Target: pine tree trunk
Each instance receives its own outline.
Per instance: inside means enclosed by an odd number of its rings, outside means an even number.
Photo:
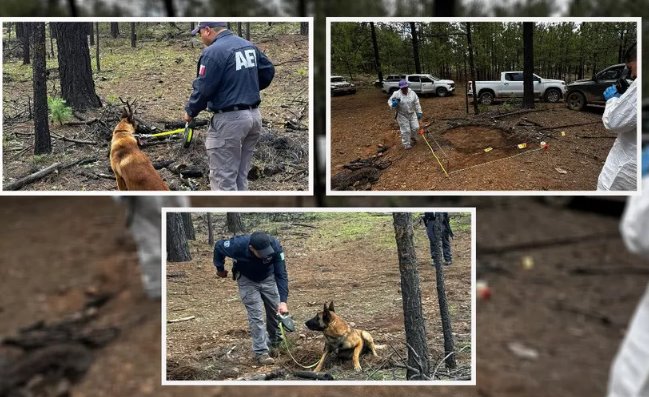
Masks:
[[[30,54],[30,42],[32,34],[32,24],[25,22],[18,22],[16,26],[16,33],[21,42],[23,50],[23,65],[27,65],[30,64],[31,55]]]
[[[214,244],[214,238],[212,224],[211,214],[208,211],[207,216],[207,220],[208,240],[208,244],[211,246],[215,245]]]
[[[376,36],[374,23],[370,21],[371,35],[374,54],[375,66],[379,81],[379,85],[383,83],[383,78],[380,61],[379,54],[378,46]]]
[[[233,235],[242,234],[245,230],[243,224],[241,220],[241,213],[232,213],[228,212],[226,215],[226,225],[229,232]]]
[[[167,260],[170,262],[186,262],[191,260],[191,258],[182,219],[180,213],[167,213],[167,239],[166,243],[167,247]]]
[[[523,22],[523,36],[524,58],[524,79],[523,86],[524,90],[523,95],[523,108],[532,109],[535,107],[534,98],[534,91],[533,70],[534,66],[533,41],[534,22]]]
[[[420,282],[418,273],[413,234],[412,215],[408,213],[394,213],[393,218],[399,262],[399,267],[401,278],[401,285],[405,332],[408,351],[407,357],[407,379],[426,379],[429,374],[430,367],[425,325],[421,300]]]
[[[173,2],[173,0],[164,0],[165,11],[167,15],[165,16],[170,17],[175,17],[176,15],[176,11]]]
[[[34,122],[35,134],[34,155],[51,153],[52,149],[48,121],[47,87],[46,66],[46,48],[45,23],[39,22],[33,24],[33,85],[34,107]]]
[[[119,37],[120,33],[119,28],[119,23],[117,22],[111,22],[110,25],[111,36],[112,38],[116,38]]]
[[[456,368],[456,358],[454,352],[454,343],[451,322],[447,302],[445,290],[444,273],[442,262],[442,237],[443,229],[441,216],[436,216],[433,224],[435,241],[430,241],[433,248],[432,256],[434,265],[436,272],[436,283],[442,328],[444,339],[444,352],[446,368],[451,369]]]
[[[191,217],[191,213],[187,212],[182,212],[184,213],[180,213],[183,224],[184,229],[187,240],[195,240],[195,231],[193,225],[193,223]]]
[[[421,68],[419,52],[419,46],[416,29],[416,26],[414,22],[410,22],[411,33],[412,39],[413,52],[413,56],[415,64],[415,70],[417,74],[421,74]]]
[[[300,25],[300,34],[303,35],[308,35],[309,31],[309,26],[308,22],[301,22]]]
[[[97,72],[101,72],[100,63],[100,59],[99,30],[99,22],[95,23],[96,45],[96,64]]]
[[[76,110],[85,110],[89,108],[97,108],[102,106],[101,102],[95,91],[95,86],[92,73],[89,50],[84,23],[74,23],[64,22],[55,24],[55,29],[58,50],[59,72],[62,96],[70,107]]]
[[[130,25],[131,30],[130,32],[131,46],[132,48],[136,48],[136,23],[134,22],[133,21]]]
[[[88,34],[90,42],[90,46],[94,46],[95,44],[94,25],[94,23],[90,22],[88,24]]]
[[[473,48],[471,32],[471,23],[467,22],[466,24],[467,34],[467,42],[469,53],[469,64],[470,72],[471,76],[470,77],[472,82],[473,82],[472,86],[473,98],[474,114],[479,114],[477,93],[475,81],[476,81],[476,76],[474,59],[473,54]]]

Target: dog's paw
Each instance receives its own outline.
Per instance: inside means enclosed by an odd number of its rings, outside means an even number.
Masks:
[[[361,372],[362,370],[361,366],[359,365],[357,366],[355,366],[354,369],[356,372]]]

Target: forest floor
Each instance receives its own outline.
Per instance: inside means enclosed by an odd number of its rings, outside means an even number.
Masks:
[[[4,177],[3,186],[57,162],[67,165],[88,157],[90,162],[62,169],[26,186],[22,190],[99,191],[116,190],[116,183],[109,163],[110,139],[123,107],[119,99],[137,100],[136,119],[160,131],[178,128],[164,127],[168,123],[180,123],[196,72],[196,64],[202,45],[186,32],[173,29],[169,36],[139,41],[136,49],[131,48],[128,37],[113,38],[101,37],[101,71],[97,73],[94,55],[95,47],[91,47],[92,61],[96,91],[104,104],[103,108],[78,114],[82,120],[93,121],[87,125],[75,119],[69,124],[50,123],[53,151],[51,155],[33,156],[33,123],[30,110],[32,86],[31,67],[22,65],[15,40],[5,43],[5,56],[3,60],[3,155]],[[264,191],[308,191],[309,167],[308,36],[299,35],[299,24],[252,24],[251,39],[276,64],[276,74],[271,86],[262,92],[261,112],[264,126],[253,160],[249,189]],[[209,171],[204,143],[207,126],[197,127],[190,147],[184,150],[181,141],[169,139],[157,141],[153,138],[142,138],[144,151],[154,163],[171,162],[158,171],[172,190],[209,190]],[[48,59],[48,94],[54,98],[60,91],[56,58]],[[178,170],[184,167],[198,169],[202,175],[190,178],[180,177]],[[210,113],[202,111],[197,121],[209,121]],[[62,138],[94,142],[85,144],[66,141]]]
[[[604,396],[610,365],[635,307],[647,284],[647,278],[634,270],[642,269],[642,260],[628,254],[618,234],[619,206],[613,216],[567,208],[552,208],[530,198],[465,198],[456,204],[477,207],[478,275],[488,282],[493,292],[492,299],[477,301],[477,387],[428,387],[332,386],[288,387],[161,387],[161,319],[159,302],[147,301],[142,291],[134,246],[125,227],[123,210],[106,197],[40,197],[28,198],[0,197],[0,216],[4,224],[1,243],[3,276],[0,282],[0,334],[3,339],[40,320],[50,324],[78,311],[90,297],[106,291],[112,296],[96,314],[95,326],[115,326],[121,331],[116,338],[95,353],[87,373],[70,386],[71,396],[126,396],[295,397],[307,394],[340,397],[352,395],[432,397],[529,397],[557,395],[565,397]],[[392,300],[397,298],[398,277],[395,265],[383,266],[394,254],[382,247],[378,254],[355,240],[303,257],[311,248],[295,236],[286,240],[288,264],[293,284],[289,308],[300,319],[313,315],[323,300],[335,298],[340,314],[360,327],[368,327],[382,340],[384,335],[402,332],[396,313],[401,306]],[[215,280],[205,247],[191,251],[198,254],[191,272],[205,279],[186,279],[185,289],[195,293],[196,301],[187,300],[187,306],[170,306],[170,319],[201,311],[196,320],[169,325],[170,333],[182,327],[200,327],[206,334],[194,334],[199,345],[186,347],[189,356],[198,353],[198,346],[208,347],[215,343],[204,316],[216,316],[220,305],[237,307],[233,317],[238,323],[244,316],[231,280]],[[357,287],[340,289],[349,283],[347,273],[356,267],[367,270],[356,278],[361,289],[368,279],[390,293],[379,297],[379,290],[355,295]],[[20,350],[0,345],[0,380],[6,380]],[[228,336],[242,341],[231,354],[241,354],[240,372],[247,369],[245,325],[238,326],[244,331]],[[313,332],[297,331],[306,335],[297,342],[315,356],[322,342]],[[318,286],[296,267],[297,263],[320,265],[312,278],[330,284],[332,291],[327,291],[327,285]],[[447,270],[450,278],[461,280],[468,264],[460,250],[457,263]],[[432,269],[427,264],[420,269],[424,296],[431,297]],[[235,205],[231,199],[198,197],[192,203],[198,206]],[[382,315],[354,308],[357,300],[378,300]],[[225,295],[233,302],[221,301],[210,306],[199,306],[209,293]],[[321,271],[338,266],[331,257],[348,261],[345,274]],[[426,304],[430,322],[435,321],[436,304],[434,299]],[[423,229],[417,227],[417,251],[423,255]],[[527,271],[520,263],[525,255],[533,258],[534,266]],[[365,356],[360,364],[375,367],[380,361]],[[349,259],[340,255],[352,245],[359,248]],[[266,197],[263,202],[248,201],[248,205],[274,205]],[[391,235],[391,225],[385,225],[385,236]],[[385,276],[371,280],[371,275],[377,272]],[[346,370],[348,361],[335,365]],[[452,292],[455,300],[466,294]],[[300,233],[317,233],[305,227]],[[466,244],[466,240],[458,239],[455,244]],[[388,205],[387,199],[375,205]],[[197,290],[203,284],[209,291]],[[394,306],[395,313],[384,310]]]
[[[387,95],[373,87],[363,87],[354,95],[332,97],[331,102],[331,166],[332,190],[419,191],[595,191],[598,176],[616,136],[607,133],[601,122],[602,107],[578,112],[569,110],[563,102],[554,104],[537,102],[535,112],[501,115],[519,110],[521,105],[512,101],[501,102],[491,106],[481,105],[481,114],[474,116],[471,101],[469,116],[466,112],[464,86],[459,84],[454,95],[446,97],[419,97],[424,115],[421,125],[427,127],[426,139],[448,173],[447,177],[421,136],[413,149],[405,150],[401,144],[399,129],[392,110],[387,107]],[[380,165],[381,170],[368,179],[353,177],[347,167],[357,160]],[[572,127],[555,128],[553,127],[580,124]],[[541,142],[548,144],[546,149],[541,148]]]
[[[287,336],[291,354],[303,365],[310,365],[318,361],[322,353],[324,340],[322,333],[308,330],[303,323],[321,311],[325,302],[334,301],[337,314],[357,328],[369,331],[379,349],[377,358],[367,354],[361,360],[362,372],[355,372],[350,361],[333,360],[325,369],[337,380],[405,380],[405,369],[395,367],[395,363],[403,365],[402,358],[407,357],[399,269],[392,216],[385,213],[321,213],[314,216],[294,219],[260,220],[241,215],[243,220],[251,230],[266,230],[279,239],[285,251],[289,278],[289,308],[296,323],[296,332]],[[194,316],[194,320],[167,324],[167,371],[169,380],[227,380],[250,379],[257,375],[282,368],[287,373],[278,380],[295,380],[290,371],[302,370],[283,349],[274,366],[258,366],[254,361],[245,308],[240,301],[236,284],[231,278],[217,279],[212,261],[214,249],[208,245],[204,216],[194,215],[197,237],[191,247],[192,261],[183,263],[167,263],[167,296],[167,319],[173,319]],[[452,214],[452,224],[456,237],[453,242],[455,256],[453,265],[444,267],[446,291],[456,347],[458,369],[451,375],[446,374],[441,364],[436,379],[460,379],[471,375],[471,214]],[[435,369],[444,356],[444,346],[435,281],[435,270],[431,263],[428,238],[424,227],[419,227],[414,231],[431,367]],[[216,225],[224,225],[226,220],[215,217]]]

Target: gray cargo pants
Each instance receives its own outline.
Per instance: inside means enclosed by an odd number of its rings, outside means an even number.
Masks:
[[[205,145],[207,152],[210,171],[210,190],[231,191],[243,191],[248,190],[247,176],[251,166],[251,162],[255,147],[260,137],[262,119],[258,108],[214,114],[211,120]]]
[[[134,196],[132,197],[118,197],[114,199],[127,205],[127,220],[128,226],[136,243],[144,289],[148,296],[153,299],[159,299],[161,295],[161,269],[162,265],[161,250],[162,207],[189,207],[189,201],[188,197]]]
[[[280,299],[274,275],[271,275],[258,283],[242,275],[238,279],[239,292],[242,303],[246,306],[250,333],[252,337],[252,347],[255,354],[261,354],[268,353],[270,345],[275,342],[279,341],[281,337],[278,326],[278,320],[276,314]]]

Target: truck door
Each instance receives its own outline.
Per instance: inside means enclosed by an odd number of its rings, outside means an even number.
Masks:
[[[515,97],[523,97],[523,73],[512,73],[512,80],[510,83],[510,92],[511,92],[510,96]]]
[[[421,92],[426,94],[433,93],[435,90],[434,81],[429,77],[423,76],[420,78],[421,82]]]
[[[421,93],[421,83],[420,76],[408,76],[408,78],[409,88],[419,94]]]

